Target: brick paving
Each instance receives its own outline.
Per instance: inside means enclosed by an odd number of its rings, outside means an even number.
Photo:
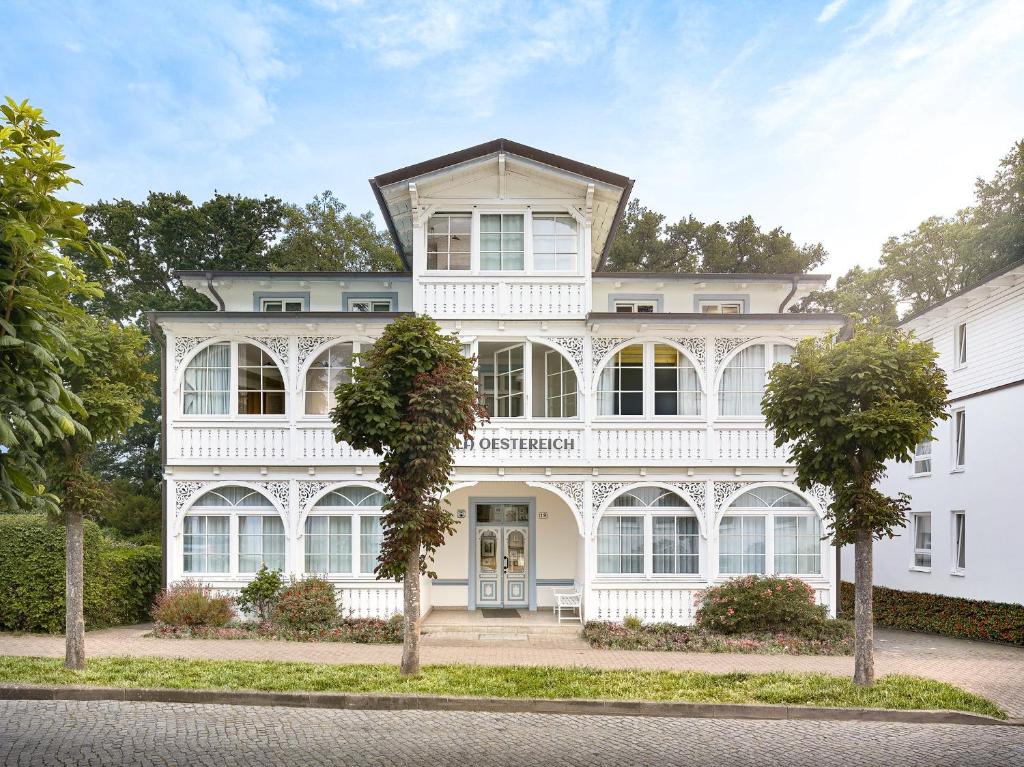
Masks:
[[[769,765],[867,767],[926,764],[930,767],[986,767],[1024,764],[1024,727],[804,721],[760,721],[413,711],[385,712],[152,703],[0,701],[0,763],[7,765],[301,765],[336,765],[518,767],[529,765],[601,766],[614,765],[691,765],[740,767]]]
[[[579,666],[613,669],[692,670],[720,673],[790,671],[852,675],[853,659],[845,657],[643,652],[592,649],[584,641],[563,635],[530,636],[525,641],[495,633],[496,641],[480,641],[475,635],[438,634],[423,637],[422,661],[427,664],[467,663],[484,665]],[[906,632],[876,631],[876,668],[878,675],[901,673],[945,681],[991,699],[1013,719],[1024,719],[1024,648],[944,638]],[[147,637],[148,626],[87,632],[86,643],[87,656],[140,656],[246,660],[277,660],[328,663],[399,663],[401,646],[334,643],[304,643],[260,640],[178,640]],[[0,655],[63,657],[65,647],[61,636],[0,634]]]

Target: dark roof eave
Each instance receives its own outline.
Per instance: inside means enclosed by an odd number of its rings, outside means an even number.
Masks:
[[[365,322],[369,320],[390,320],[405,316],[412,316],[414,312],[366,312],[332,311],[280,312],[239,311],[151,311],[146,314],[157,322],[164,320],[201,320],[213,322],[228,320],[257,320],[261,321],[276,320],[304,321],[317,320],[343,320],[355,322]]]
[[[642,322],[648,324],[664,322],[696,323],[694,322],[741,324],[752,322],[818,322],[844,324],[847,319],[845,315],[829,313],[757,313],[730,315],[695,313],[636,313],[592,312],[587,315],[588,324],[595,321],[611,321]]]
[[[385,220],[386,226],[389,232],[396,250],[402,262],[405,266],[407,270],[412,271],[412,261],[411,254],[407,253],[402,243],[388,206],[376,178],[371,178],[369,181],[375,198]]]
[[[411,278],[411,272],[407,271],[258,271],[229,270],[176,270],[172,272],[177,278],[206,278],[210,275],[214,278],[222,277],[241,278],[266,278],[279,277],[297,279],[382,278]]]
[[[700,281],[711,281],[715,280],[732,281],[766,281],[789,282],[795,279],[801,282],[827,282],[831,275],[825,274],[776,274],[754,273],[711,273],[689,272],[618,272],[594,271],[591,276],[595,279],[682,279]]]

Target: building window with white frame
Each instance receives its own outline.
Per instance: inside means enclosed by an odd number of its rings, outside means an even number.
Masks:
[[[952,531],[952,560],[953,564],[952,569],[953,574],[958,575],[964,575],[966,568],[966,544],[965,540],[966,528],[966,515],[964,511],[952,511],[951,527]]]
[[[684,354],[671,345],[650,342],[642,344],[632,344],[616,352],[601,371],[598,380],[598,414],[602,416],[679,416],[696,417],[702,414],[703,391],[697,370]]]
[[[350,297],[347,301],[347,311],[354,312],[372,313],[377,312],[389,312],[393,311],[392,302],[390,298],[371,298],[373,297],[362,298]]]
[[[699,312],[703,314],[714,314],[735,315],[743,313],[743,301],[699,301],[698,306]]]
[[[559,352],[549,349],[544,352],[545,398],[544,417],[576,418],[577,414],[577,380],[576,375],[569,361]]]
[[[333,345],[321,352],[311,364],[305,376],[304,408],[307,415],[326,415],[336,404],[335,391],[340,383],[350,383],[354,357],[353,356],[358,350],[358,345],[351,342],[341,342]]]
[[[184,370],[182,410],[184,415],[284,415],[286,398],[283,373],[268,353],[254,344],[243,342],[217,342],[198,351]],[[231,412],[232,388],[238,396],[234,399],[235,411]]]
[[[770,486],[748,490],[733,501],[719,525],[719,574],[726,575],[768,574],[776,575],[821,576],[823,572],[823,537],[820,519],[805,499],[788,489]]]
[[[699,523],[690,505],[677,493],[655,486],[642,486],[625,491],[613,499],[598,527],[598,573],[604,575],[623,575],[653,577],[661,579],[667,576],[695,576],[699,574]]]
[[[602,574],[639,575],[644,573],[644,521],[642,516],[629,516],[607,515],[600,520],[597,535],[597,573]]]
[[[693,515],[652,516],[652,572],[657,575],[676,574],[697,575],[699,571],[699,528],[697,520]]]
[[[438,213],[429,217],[427,228],[427,270],[450,271],[470,270],[471,265],[471,247],[472,215],[468,213]]]
[[[183,521],[183,571],[187,574],[249,574],[257,572],[262,564],[283,572],[286,568],[284,525],[279,513],[270,500],[259,492],[243,486],[232,485],[218,488],[206,492],[193,503]]]
[[[572,271],[576,270],[578,245],[577,222],[572,216],[534,213],[532,217],[533,249],[533,268],[537,271]]]
[[[965,436],[966,420],[965,411],[962,407],[953,412],[953,424],[952,422],[953,434],[952,446],[953,452],[953,471],[961,470],[965,468],[966,448]]]
[[[520,271],[524,270],[525,251],[524,214],[480,214],[480,269],[484,271]]]
[[[614,309],[615,313],[655,313],[657,310],[657,302],[648,300],[616,300],[614,303]]]
[[[375,489],[358,486],[348,486],[332,490],[317,502],[306,519],[304,527],[305,572],[334,576],[372,575],[378,559],[383,532],[382,526],[384,495]],[[358,562],[358,571],[352,569]]]
[[[933,441],[930,439],[916,444],[913,462],[913,476],[921,476],[930,474],[932,467],[932,447]]]
[[[763,417],[761,406],[768,370],[776,364],[789,363],[795,348],[790,345],[778,343],[752,345],[741,350],[733,357],[723,371],[719,386],[719,416],[734,416]]]
[[[260,309],[264,312],[301,312],[306,310],[304,298],[269,298],[265,297],[260,299]]]
[[[911,514],[914,547],[912,565],[912,569],[930,570],[932,563],[932,516],[930,512]]]
[[[968,359],[967,354],[967,323],[963,322],[956,325],[954,333],[954,369],[959,369],[965,367]]]

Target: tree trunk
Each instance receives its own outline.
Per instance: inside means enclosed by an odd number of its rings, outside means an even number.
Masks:
[[[875,680],[873,649],[873,544],[871,531],[862,530],[857,533],[855,541],[855,606],[854,610],[855,628],[855,658],[854,683],[861,686],[872,686]]]
[[[66,651],[65,666],[69,669],[83,670],[85,666],[84,585],[84,567],[83,516],[78,510],[67,510],[66,515]]]
[[[403,650],[400,673],[404,676],[418,676],[420,672],[419,646],[420,642],[420,557],[419,546],[414,546],[407,556],[403,589],[404,595]]]

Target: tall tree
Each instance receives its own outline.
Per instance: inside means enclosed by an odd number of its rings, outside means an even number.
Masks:
[[[83,404],[62,379],[61,360],[81,361],[81,355],[68,335],[67,326],[81,320],[84,313],[71,302],[101,297],[98,286],[88,282],[84,273],[64,253],[71,251],[101,262],[111,257],[110,250],[90,237],[82,216],[84,207],[61,197],[76,180],[69,175],[58,133],[48,128],[41,110],[9,99],[0,107],[0,341],[0,504],[9,508],[32,507],[37,501],[51,512],[58,512],[56,496],[45,492],[46,477],[39,460],[42,450],[82,431]]]
[[[833,546],[855,545],[855,684],[874,684],[872,590],[873,586],[872,541],[894,535],[897,528],[905,526],[908,495],[886,496],[874,487],[884,474],[886,460],[909,462],[916,445],[930,437],[938,421],[947,418],[945,375],[936,363],[937,354],[931,345],[875,321],[854,326],[850,337],[844,341],[834,334],[821,339],[808,338],[799,343],[790,363],[773,367],[762,404],[768,427],[774,430],[778,448],[789,444],[799,486],[805,490],[818,483],[830,488],[833,498],[826,514]]]
[[[780,226],[764,233],[750,215],[726,224],[715,222],[707,225],[691,215],[673,224],[666,225],[666,217],[641,205],[640,200],[632,199],[628,206],[611,248],[606,268],[610,271],[718,272],[733,273],[805,273],[823,263],[827,254],[821,244],[798,245]]]
[[[813,291],[790,311],[811,312],[828,312],[846,315],[856,314],[863,318],[876,318],[886,325],[895,325],[898,320],[896,298],[893,291],[891,278],[887,270],[880,268],[865,268],[855,266],[837,280],[836,287]]]
[[[377,229],[371,213],[354,215],[328,190],[317,196],[309,203],[302,207],[290,205],[286,208],[281,241],[272,249],[271,262],[275,269],[303,271],[397,271],[403,268],[387,232]]]
[[[974,222],[977,228],[977,248],[982,256],[989,258],[993,269],[999,268],[1024,259],[1024,139],[1015,143],[1010,152],[1002,159],[996,172],[991,180],[978,179],[975,186],[976,205],[973,212]]]
[[[376,571],[377,577],[400,579],[404,582],[404,642],[401,670],[403,675],[419,674],[420,600],[420,575],[427,572],[434,553],[454,531],[454,520],[444,498],[449,488],[456,447],[471,436],[477,420],[487,416],[479,404],[472,360],[463,356],[458,337],[442,334],[438,325],[427,316],[402,317],[389,324],[369,351],[360,355],[360,365],[354,368],[352,381],[337,388],[337,404],[331,414],[336,439],[381,455],[380,480],[388,489],[384,506],[384,535]]]

